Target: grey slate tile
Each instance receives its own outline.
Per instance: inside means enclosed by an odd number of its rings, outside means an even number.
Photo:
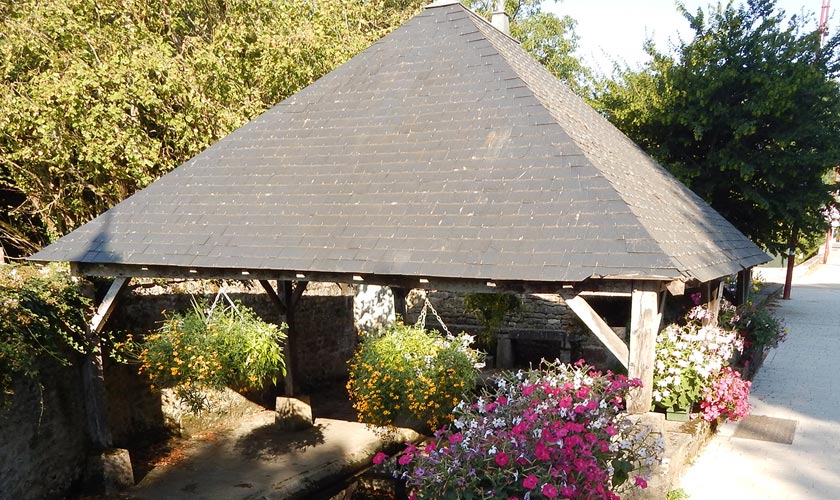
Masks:
[[[287,269],[492,279],[573,280],[612,274],[683,276],[703,281],[765,261],[765,254],[660,167],[507,38],[458,4],[429,8],[328,75],[243,126],[132,197],[33,256],[33,260],[59,260],[190,266],[193,261],[223,268]]]

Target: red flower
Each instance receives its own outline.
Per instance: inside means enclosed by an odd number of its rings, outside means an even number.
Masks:
[[[450,435],[448,439],[449,439],[450,443],[459,443],[463,441],[463,437],[462,434],[458,433],[453,433],[455,434]]]
[[[543,485],[541,492],[546,498],[554,498],[558,496],[558,492],[557,488],[553,485],[548,483]]]
[[[374,464],[379,465],[383,463],[388,457],[389,456],[382,452],[378,452],[373,458],[372,461]]]
[[[535,488],[538,484],[539,480],[538,479],[534,474],[532,474],[523,479],[523,487],[528,488],[526,489],[531,489]]]
[[[636,485],[643,489],[647,488],[648,485],[646,480],[643,477],[639,476],[635,476],[634,480]]]
[[[507,465],[509,461],[509,459],[508,455],[504,452],[498,452],[495,457],[495,461],[498,466],[503,467]]]

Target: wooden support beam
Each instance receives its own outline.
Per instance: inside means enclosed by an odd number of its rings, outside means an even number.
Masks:
[[[627,411],[631,414],[641,414],[649,411],[652,401],[652,394],[653,376],[656,353],[656,338],[661,320],[661,311],[659,307],[658,285],[646,282],[636,282],[632,294],[631,307],[630,357],[628,369],[628,377],[640,379],[643,384],[641,388],[634,389],[629,398]]]
[[[90,331],[97,334],[101,332],[105,324],[113,311],[117,299],[120,294],[127,286],[131,278],[122,277],[114,280],[105,295],[90,323]]]
[[[578,295],[568,298],[564,298],[565,302],[569,307],[624,366],[628,368],[629,355],[630,351],[624,342],[606,322],[605,322],[582,296]]]
[[[282,301],[274,288],[268,280],[258,280],[258,281],[265,291],[273,303],[277,306],[279,310],[281,315],[286,315],[286,304]]]
[[[407,307],[406,298],[410,291],[411,290],[401,287],[390,287],[393,295],[394,314],[403,321],[406,321]]]
[[[111,285],[90,323],[87,344],[88,351],[83,361],[82,368],[82,382],[87,432],[94,451],[102,451],[113,447],[113,441],[108,422],[107,399],[105,386],[100,334],[107,320],[113,311],[119,296],[129,283],[130,278],[117,278]]]

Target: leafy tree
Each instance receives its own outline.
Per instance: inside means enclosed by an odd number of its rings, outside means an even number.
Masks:
[[[523,48],[527,51],[553,74],[567,83],[574,91],[581,93],[591,77],[591,73],[572,53],[576,50],[578,38],[575,33],[575,21],[569,16],[558,17],[551,13],[542,11],[543,0],[506,0],[506,11],[509,15],[511,36],[520,42]],[[463,3],[488,19],[495,10],[496,0],[469,0]]]
[[[84,223],[195,154],[246,121],[334,68],[393,28],[425,2],[421,0],[283,0],[186,0],[175,2],[156,0],[0,0],[0,206],[0,242],[8,250],[26,253]]]
[[[646,47],[652,58],[641,71],[624,69],[612,83],[607,83],[597,101],[608,118],[748,236],[772,251],[781,251],[798,238],[796,233],[817,231],[822,223],[818,210],[828,199],[823,173],[840,163],[840,88],[838,84],[838,36],[819,48],[819,33],[805,30],[805,20],[795,15],[787,24],[773,0],[751,0],[737,7],[731,3],[691,14],[681,5],[679,9],[695,30],[691,41],[681,43],[674,56],[657,53],[650,44]]]

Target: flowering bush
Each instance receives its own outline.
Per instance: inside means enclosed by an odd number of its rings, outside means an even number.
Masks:
[[[470,347],[473,338],[467,334],[442,336],[437,332],[398,323],[378,334],[368,334],[361,342],[349,364],[348,392],[361,421],[372,425],[389,426],[399,422],[400,418],[416,419],[428,425],[431,430],[452,420],[451,411],[464,393],[473,388],[475,384],[480,353]]]
[[[750,348],[756,352],[762,352],[768,349],[776,347],[786,339],[787,331],[780,320],[770,311],[764,307],[757,307],[749,302],[737,308],[730,322],[743,338],[745,348]]]
[[[720,418],[734,422],[740,420],[750,412],[751,406],[748,401],[751,382],[743,380],[738,372],[729,367],[724,367],[713,376],[709,385],[703,389],[703,399],[700,404],[702,418],[710,422]]]
[[[651,439],[649,427],[633,425],[623,411],[627,391],[640,385],[640,381],[609,373],[601,374],[584,365],[569,366],[557,362],[543,365],[542,369],[501,374],[492,390],[485,392],[473,402],[461,401],[454,410],[456,418],[451,427],[435,432],[435,438],[419,448],[411,444],[398,459],[413,499],[458,499],[465,498],[509,500],[534,498],[617,499],[616,488],[625,483],[634,471],[645,473],[658,461],[662,451],[662,441]],[[633,479],[635,484],[646,487],[646,479],[640,474]],[[379,453],[374,461],[381,462],[386,456]]]
[[[239,389],[256,389],[262,387],[267,379],[276,383],[278,373],[286,373],[281,343],[286,338],[282,330],[285,326],[263,322],[253,311],[241,305],[217,308],[208,314],[202,305],[194,301],[192,310],[174,315],[166,320],[155,333],[147,336],[137,347],[139,351],[140,371],[146,373],[154,385],[161,387],[174,387],[181,400],[188,405],[193,412],[201,411],[204,406],[203,388],[220,389],[229,386]]]
[[[736,351],[740,352],[743,348],[743,340],[735,330],[726,330],[715,323],[709,311],[702,306],[697,306],[690,311],[684,325],[670,324],[657,335],[656,361],[654,369],[653,394],[654,405],[666,409],[679,409],[688,408],[703,399],[704,390],[709,384],[711,377],[725,366]]]

